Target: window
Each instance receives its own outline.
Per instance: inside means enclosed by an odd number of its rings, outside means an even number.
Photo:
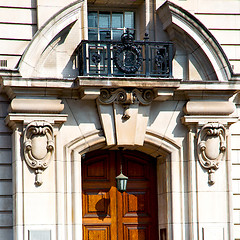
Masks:
[[[109,39],[116,40],[120,40],[121,35],[125,32],[126,32],[127,27],[134,35],[135,33],[134,12],[130,11],[118,12],[93,11],[92,11],[91,10],[88,14],[88,36],[89,40],[104,40]]]

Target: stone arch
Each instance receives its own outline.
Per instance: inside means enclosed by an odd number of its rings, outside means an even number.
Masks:
[[[85,38],[85,30],[84,26],[86,21],[85,15],[81,12],[85,11],[86,5],[86,1],[81,0],[73,3],[67,6],[61,10],[49,19],[38,31],[26,49],[19,63],[18,67],[19,71],[24,78],[35,77],[62,77],[58,71],[57,67],[58,66],[54,67],[49,63],[54,72],[49,72],[49,69],[43,69],[44,63],[52,52],[55,51],[56,47],[66,40],[67,35],[74,35],[74,37],[71,37],[71,42],[68,43],[69,46],[65,53],[68,55],[68,61],[73,52],[77,47],[81,39]],[[46,76],[42,75],[45,71]]]
[[[159,171],[166,171],[166,178],[172,178],[167,180],[168,184],[166,192],[166,200],[162,200],[166,202],[167,209],[179,208],[179,211],[170,211],[171,215],[166,209],[165,215],[166,213],[167,222],[158,227],[164,227],[168,229],[167,232],[169,239],[184,239],[184,230],[182,222],[184,213],[184,209],[183,200],[184,198],[182,190],[183,178],[183,166],[181,146],[180,146],[173,140],[150,130],[146,130],[145,141],[143,146],[125,146],[126,149],[140,151],[152,156],[158,160],[158,168],[157,166],[158,175],[161,174]],[[74,228],[69,231],[69,236],[75,236],[75,239],[80,239],[82,235],[82,216],[81,211],[82,207],[81,184],[81,155],[85,153],[99,149],[111,149],[116,150],[118,146],[106,146],[106,140],[102,131],[96,130],[72,141],[65,146],[66,162],[68,162],[71,166],[65,177],[66,179],[66,185],[73,186],[71,190],[72,194],[71,198],[67,198],[65,206],[69,206],[70,209],[73,209],[72,216],[67,217],[73,220]],[[160,170],[159,165],[165,162],[164,168]],[[159,178],[157,182],[162,182]],[[181,234],[178,232],[181,228]],[[71,173],[71,176],[67,175]]]
[[[189,49],[190,54],[197,67],[201,67],[202,73],[204,80],[211,80],[228,81],[231,77],[233,73],[230,63],[228,59],[221,46],[216,39],[206,27],[195,17],[190,13],[182,8],[173,3],[167,0],[164,4],[157,9],[157,12],[163,25],[163,29],[167,31],[171,40],[177,45],[179,44],[183,44],[185,49]]]

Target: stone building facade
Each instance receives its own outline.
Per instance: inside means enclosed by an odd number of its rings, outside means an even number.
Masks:
[[[11,0],[0,2],[0,79],[1,83],[0,106],[0,239],[29,240],[60,240],[99,239],[130,240],[134,239],[187,240],[240,240],[240,126],[239,118],[240,60],[240,2],[235,0],[175,0],[169,1],[155,0],[83,0],[79,1],[55,0]],[[122,193],[117,190],[115,178],[121,171],[128,176],[127,191]]]

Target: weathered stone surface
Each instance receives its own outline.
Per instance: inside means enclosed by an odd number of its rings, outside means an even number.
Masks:
[[[64,106],[59,99],[39,99],[41,98],[35,99],[37,98],[33,99],[29,98],[30,99],[20,99],[17,98],[13,99],[10,105],[9,111],[11,112],[15,112],[20,113],[18,112],[33,113],[59,113],[63,111],[64,107]]]
[[[233,102],[227,101],[190,101],[185,105],[185,109],[184,110],[186,114],[193,115],[229,115],[235,111],[235,105]]]

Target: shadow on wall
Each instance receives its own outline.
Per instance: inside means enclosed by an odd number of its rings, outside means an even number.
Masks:
[[[183,138],[185,137],[185,126],[181,124],[181,119],[184,115],[183,111],[182,110],[185,103],[185,101],[172,101],[158,102],[156,101],[152,103],[151,107],[149,120],[148,125],[151,129],[152,126],[154,129],[154,125],[161,126],[161,131],[164,135],[168,132],[171,131],[171,132],[174,137],[178,137]]]
[[[78,47],[77,47],[70,57],[65,67],[64,68],[61,73],[64,79],[65,78],[77,78],[75,77],[79,76],[78,59]],[[63,42],[61,42],[62,45],[66,39],[66,38],[74,24],[73,22],[71,25],[70,25],[66,28],[65,29],[66,32],[63,32],[63,33],[65,37]],[[60,43],[59,44],[60,46]]]
[[[61,77],[66,78],[74,78],[78,76],[78,72],[79,72],[76,59],[77,59],[77,52],[73,49],[72,51],[72,46],[70,46],[71,42],[68,41],[73,37],[68,35],[74,35],[71,31],[75,23],[75,22],[70,24],[60,32],[52,39],[44,50],[43,50],[41,59],[38,63],[38,67],[37,68],[41,70],[43,67],[44,71],[47,71],[51,76],[51,71],[54,76],[55,76],[58,71],[58,69],[61,69]]]
[[[67,64],[61,73],[62,73],[63,78],[77,78],[75,77],[79,76],[78,59],[78,55],[76,50],[71,56]]]

